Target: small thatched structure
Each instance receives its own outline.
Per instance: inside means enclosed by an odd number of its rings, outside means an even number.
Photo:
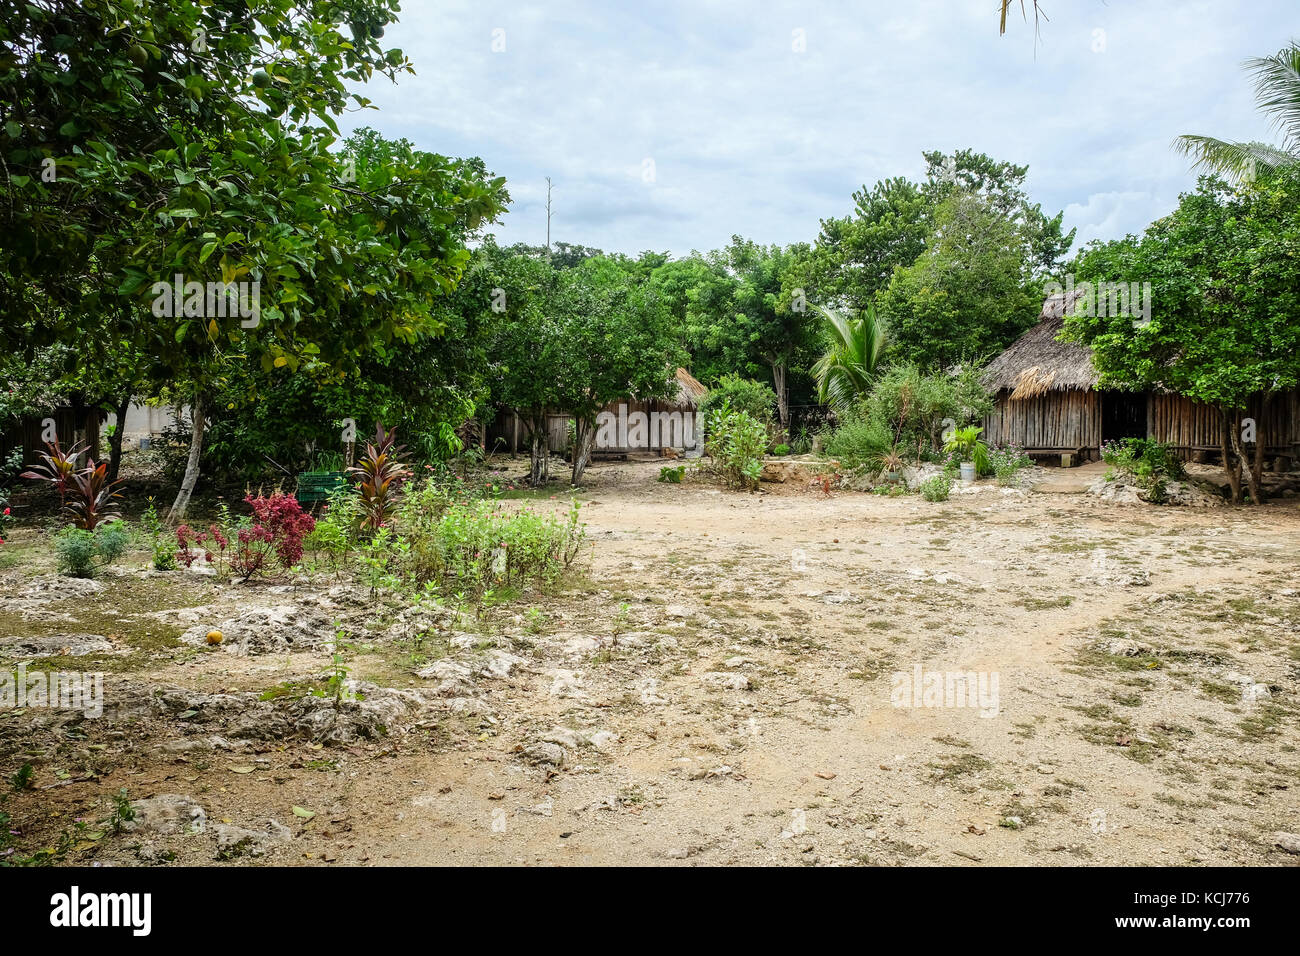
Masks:
[[[1058,340],[1066,312],[1083,293],[1075,292],[1067,303],[1066,294],[1051,295],[1044,303],[1038,323],[990,363],[982,381],[995,396],[995,408],[985,420],[984,440],[998,444],[1017,443],[1039,457],[1070,453],[1078,460],[1098,457],[1102,443],[1130,437],[1150,438],[1169,444],[1185,458],[1205,459],[1220,451],[1223,426],[1216,409],[1172,394],[1098,389],[1099,377],[1087,346]],[[1283,468],[1300,452],[1300,395],[1295,390],[1274,396],[1267,404],[1256,398],[1244,414],[1255,419],[1268,456],[1277,458]]]
[[[699,403],[708,389],[683,367],[675,371],[675,395],[665,399],[640,399],[633,397],[611,403],[602,410],[598,418],[595,454],[621,456],[631,453],[661,453],[666,447],[681,452],[699,452],[702,445],[701,432],[696,420]],[[488,431],[489,444],[510,447],[512,453],[525,443],[525,428],[518,415],[504,409]],[[557,410],[547,416],[547,429],[551,451],[566,452],[569,446],[569,426],[573,416],[562,410]],[[601,428],[601,423],[610,423],[611,427]]]

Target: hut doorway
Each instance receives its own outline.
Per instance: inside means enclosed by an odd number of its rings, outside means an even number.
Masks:
[[[1107,442],[1130,438],[1147,438],[1148,400],[1147,393],[1108,391],[1101,394],[1102,430],[1102,441]]]

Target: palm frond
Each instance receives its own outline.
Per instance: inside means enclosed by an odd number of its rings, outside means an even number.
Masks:
[[[1171,145],[1177,152],[1192,159],[1193,168],[1198,168],[1217,173],[1238,182],[1250,181],[1258,172],[1265,172],[1300,161],[1300,156],[1262,143],[1238,143],[1221,140],[1214,137],[1198,135],[1184,135],[1176,138]]]
[[[1256,99],[1260,109],[1269,116],[1273,127],[1282,135],[1284,148],[1291,154],[1300,154],[1300,45],[1294,43],[1272,56],[1250,58],[1245,65],[1255,78]]]

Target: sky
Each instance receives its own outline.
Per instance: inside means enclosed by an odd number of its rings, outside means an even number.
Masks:
[[[679,256],[725,246],[734,233],[767,245],[816,241],[820,219],[851,214],[853,190],[891,176],[924,177],[922,150],[972,148],[1029,167],[1028,192],[1051,215],[1064,209],[1066,229],[1078,227],[1077,243],[1135,233],[1172,209],[1197,176],[1169,144],[1183,132],[1278,142],[1256,108],[1244,58],[1274,53],[1300,34],[1300,0],[1041,0],[1047,21],[1025,22],[1014,7],[1005,36],[998,36],[997,0],[882,0],[785,3],[723,0],[564,2],[403,0],[400,22],[389,27],[384,43],[402,48],[418,71],[393,83],[377,77],[362,90],[379,109],[349,113],[343,130],[365,125],[446,156],[482,156],[490,170],[506,177],[513,204],[494,233],[502,244],[546,242],[546,176],[554,181],[551,239],[634,255],[648,249]]]

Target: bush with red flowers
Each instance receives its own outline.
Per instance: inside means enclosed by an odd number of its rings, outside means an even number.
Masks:
[[[303,552],[303,537],[315,528],[315,519],[303,511],[295,497],[277,491],[270,496],[248,494],[244,499],[253,512],[251,522],[237,531],[237,545],[231,559],[231,569],[245,581],[258,573],[270,573],[273,564],[278,564],[281,569],[288,570],[301,560]]]

